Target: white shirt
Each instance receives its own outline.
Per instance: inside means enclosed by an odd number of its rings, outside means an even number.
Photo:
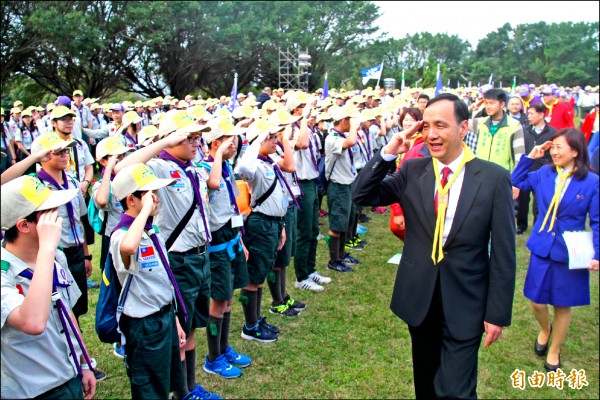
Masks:
[[[444,225],[442,244],[444,245],[451,229],[454,216],[456,213],[457,206],[464,180],[465,167],[463,168],[454,182],[451,187],[448,194],[449,196]],[[440,173],[444,167],[450,168],[452,172],[448,175],[448,180],[449,182],[454,173],[458,168],[464,156],[464,150],[462,150],[460,156],[448,165],[446,165],[434,158],[435,162],[437,162]],[[380,154],[385,161],[391,161],[395,160],[397,156],[392,154],[385,154],[383,147]],[[435,182],[434,199],[437,193],[437,188],[438,182]]]

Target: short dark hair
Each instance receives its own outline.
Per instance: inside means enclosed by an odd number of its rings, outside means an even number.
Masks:
[[[430,97],[426,94],[423,93],[418,96],[417,101],[423,98],[424,100],[425,98],[428,102],[430,99]]]
[[[537,113],[541,113],[545,114],[547,110],[547,108],[544,104],[545,103],[541,102],[541,101],[530,105],[529,109],[533,108]]]
[[[552,141],[559,137],[564,136],[570,148],[578,153],[575,159],[575,165],[576,171],[574,171],[574,176],[581,180],[585,178],[590,168],[590,161],[584,134],[580,129],[574,128],[567,128],[559,130],[549,139]]]
[[[120,201],[121,204],[124,212],[128,210],[127,201],[127,197],[129,196],[127,196],[121,200]],[[136,191],[132,193],[133,196],[139,199],[143,198],[142,197],[142,193],[144,193],[140,191]]]
[[[498,100],[496,101],[507,103],[507,95],[505,91],[501,89],[497,88],[495,89],[491,89],[487,91],[483,94],[484,99],[485,99]]]
[[[456,95],[449,93],[442,93],[429,101],[426,107],[427,109],[433,104],[440,101],[445,100],[453,102],[455,116],[458,123],[459,124],[469,119],[469,113],[467,105],[458,97]]]
[[[18,237],[19,233],[18,228],[14,225],[6,231],[4,233],[4,242],[7,243],[14,243],[15,241]],[[28,222],[37,222],[38,212],[39,211],[35,211],[22,219],[24,219]]]

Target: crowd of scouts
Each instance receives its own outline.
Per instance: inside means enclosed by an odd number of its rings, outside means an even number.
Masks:
[[[144,102],[101,105],[78,90],[43,108],[15,103],[6,122],[2,109],[2,398],[93,398],[97,381],[105,377],[86,350],[79,328],[79,317],[88,311],[88,279],[92,270],[93,222],[86,218],[90,205],[100,211],[101,269],[110,264],[127,293],[119,321],[122,341],[114,344],[114,355],[124,358],[133,398],[221,398],[196,383],[196,365],[223,378],[237,378],[253,361],[229,345],[231,313],[235,290],[239,289],[245,324],[237,329],[243,339],[267,343],[279,339],[279,327],[268,323],[261,307],[265,280],[272,299],[270,313],[294,318],[308,306],[287,293],[286,270],[294,259],[295,289],[322,292],[333,280],[324,274],[316,259],[322,201],[326,194],[329,221],[326,239],[329,252],[328,270],[349,273],[361,262],[349,252],[363,249],[367,242],[358,235],[358,223],[371,219],[351,199],[353,183],[363,167],[395,134],[418,123],[432,93],[418,89],[404,90],[365,89],[360,92],[331,91],[325,98],[321,89],[314,93],[265,89],[257,96],[240,94],[235,98],[206,99],[160,97]],[[520,157],[559,129],[573,126],[574,115],[580,112],[591,155],[598,143],[598,88],[562,89],[552,85],[521,85],[514,94],[486,85],[479,88],[457,90],[473,114],[465,141],[475,155],[513,170]],[[529,194],[515,189],[514,197],[524,225],[517,225],[522,234],[526,228]],[[391,206],[390,229],[403,240],[404,222],[399,204]],[[208,355],[196,363],[195,331],[205,327]],[[427,148],[418,134],[404,159],[428,156]],[[373,207],[372,212],[387,213],[387,208]]]

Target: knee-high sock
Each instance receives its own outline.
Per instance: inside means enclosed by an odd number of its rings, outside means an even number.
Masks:
[[[339,252],[339,258],[343,258],[346,253],[345,246],[346,243],[349,238],[347,234],[349,233],[347,232],[340,232]]]
[[[329,242],[329,246],[330,262],[334,262],[338,260],[340,257],[339,249],[340,245],[340,241],[341,237],[330,236]]]
[[[280,280],[280,290],[282,298],[285,301],[287,294],[286,288],[287,268],[283,268],[281,269]]]
[[[186,379],[188,390],[189,391],[195,390],[196,384],[195,372],[196,370],[196,349],[195,349],[185,351],[185,355],[186,359],[185,363],[186,373]]]
[[[214,362],[214,360],[222,354],[221,347],[220,349],[221,339],[223,318],[219,318],[209,315],[206,331],[208,350],[208,358],[210,362]],[[186,353],[186,360],[187,358],[187,351]]]
[[[244,312],[245,318],[246,327],[250,328],[254,327],[257,323],[258,318],[257,311],[257,292],[244,289],[242,289],[240,295],[240,299],[242,303],[242,307]]]
[[[220,340],[220,349],[222,355],[226,350],[229,345],[228,343],[228,339],[230,330],[231,312],[227,312],[223,314],[221,329]]]
[[[256,311],[257,319],[262,317],[261,316],[262,299],[263,295],[263,288],[261,287],[257,289],[257,294]]]
[[[267,277],[267,282],[273,301],[273,305],[277,305],[281,303],[283,299],[282,298],[281,288],[280,284],[281,276],[281,269],[272,269],[269,273]]]

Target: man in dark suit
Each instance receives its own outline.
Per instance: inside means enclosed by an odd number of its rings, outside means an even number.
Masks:
[[[357,179],[352,200],[361,205],[379,206],[399,202],[405,213],[406,236],[403,255],[399,267],[391,302],[391,310],[407,323],[411,335],[416,398],[476,398],[478,350],[485,330],[486,334],[485,348],[500,337],[503,327],[510,325],[515,284],[516,259],[514,214],[510,176],[507,170],[495,164],[475,158],[472,152],[461,142],[468,130],[468,108],[457,96],[442,93],[428,103],[423,120],[407,131],[398,133],[365,167]],[[423,140],[433,157],[407,160],[396,175],[384,180],[386,173],[396,156],[408,150],[410,137],[422,128]],[[441,217],[437,216],[434,203],[438,204]],[[436,236],[441,244],[434,246]]]

